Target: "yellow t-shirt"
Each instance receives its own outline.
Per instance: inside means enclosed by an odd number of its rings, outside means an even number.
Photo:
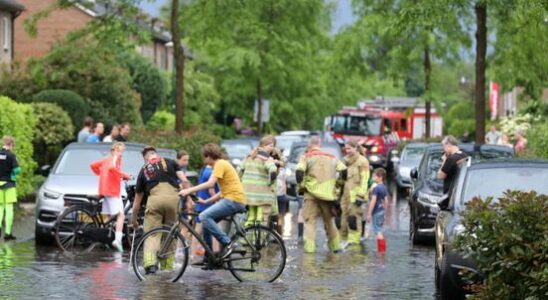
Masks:
[[[222,197],[237,202],[245,204],[245,195],[244,190],[239,177],[236,171],[228,161],[219,158],[216,162],[213,168],[212,176],[216,177],[218,182]]]

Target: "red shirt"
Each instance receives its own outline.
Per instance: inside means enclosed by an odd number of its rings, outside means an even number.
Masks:
[[[121,157],[109,156],[107,158],[92,163],[90,166],[92,170],[95,174],[99,176],[99,195],[103,196],[107,196],[118,197],[121,195],[121,179],[128,179],[131,177],[126,173],[122,172],[120,168],[121,164]]]

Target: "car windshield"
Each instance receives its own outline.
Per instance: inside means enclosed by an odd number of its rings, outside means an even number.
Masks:
[[[339,115],[333,117],[332,122],[333,132],[338,133],[355,135],[370,136],[379,136],[381,133],[381,117],[365,116],[348,116],[350,115],[343,116]]]
[[[416,165],[421,159],[425,151],[425,148],[408,147],[409,148],[405,148],[402,154],[402,161],[413,163]]]
[[[297,147],[293,149],[291,154],[288,160],[291,163],[297,163],[299,159],[304,153],[307,147],[308,146],[304,145],[301,147]],[[341,150],[338,146],[334,145],[336,146],[326,146],[321,148],[321,150],[333,155],[339,159],[343,158],[342,157],[342,153]]]
[[[298,142],[304,140],[299,136],[277,136],[276,138],[277,148],[284,150],[289,150],[293,144],[293,143]]]
[[[250,143],[243,143],[239,144],[235,143],[226,143],[221,146],[226,150],[226,151],[230,159],[231,158],[242,158],[246,156],[252,151],[252,147]]]
[[[53,173],[59,175],[93,175],[93,172],[91,171],[90,164],[95,161],[103,158],[109,155],[111,151],[107,148],[102,149],[70,149],[65,151]],[[134,176],[137,176],[141,168],[144,164],[144,160],[139,150],[125,150],[122,156],[122,162],[121,169],[126,172]]]
[[[464,191],[462,201],[464,203],[468,202],[475,197],[479,197],[483,199],[490,197],[497,199],[502,196],[505,191],[510,190],[517,190],[526,192],[535,191],[539,194],[548,195],[548,168],[530,167],[514,167],[510,168],[497,168],[472,170],[468,173],[464,187]]]

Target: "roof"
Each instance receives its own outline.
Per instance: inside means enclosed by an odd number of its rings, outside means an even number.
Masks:
[[[430,145],[431,145],[431,144],[419,142],[415,142],[407,144],[404,148],[424,148]]]
[[[477,161],[473,161],[469,169],[497,168],[501,167],[508,168],[529,166],[530,167],[537,167],[548,168],[548,160],[532,160],[510,159],[506,159],[502,160],[493,160]]]
[[[113,144],[109,143],[80,143],[74,142],[69,144],[66,148],[69,149],[92,149],[97,148],[104,149],[102,148],[108,149]],[[135,143],[124,143],[126,149],[139,150],[139,151],[143,149],[146,145],[145,144]],[[156,148],[158,152],[169,153],[173,152],[176,156],[176,154],[175,150],[171,149],[160,148]]]
[[[10,12],[19,12],[24,10],[25,8],[23,5],[14,0],[0,0],[0,10],[2,10]]]
[[[513,148],[506,146],[502,145],[480,144],[480,145],[468,143],[463,143],[458,145],[458,147],[462,150],[466,152],[479,151],[477,150],[482,151],[497,150],[503,152],[509,152],[513,153],[514,152]],[[427,150],[432,151],[440,150],[443,148],[442,147],[441,143],[429,143],[427,149]]]

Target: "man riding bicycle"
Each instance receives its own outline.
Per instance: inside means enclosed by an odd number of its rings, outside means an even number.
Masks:
[[[159,156],[153,146],[147,146],[141,151],[146,163],[142,168],[138,176],[136,186],[136,194],[132,210],[132,222],[134,229],[138,228],[137,218],[143,197],[146,193],[147,199],[144,222],[144,228],[145,232],[165,224],[171,224],[177,222],[177,216],[179,199],[178,192],[180,186],[178,182],[187,182],[187,178],[181,170],[175,161],[165,158]],[[162,240],[158,239],[150,239],[145,245],[145,267],[147,274],[154,274],[158,271],[156,254]],[[167,261],[161,262],[164,264],[172,264],[175,257],[170,257]],[[192,209],[193,201],[186,201],[187,210]]]
[[[212,175],[208,181],[194,187],[183,189],[179,194],[185,197],[196,192],[212,188],[218,183],[220,192],[215,195],[208,200],[201,203],[205,204],[216,203],[200,214],[199,217],[203,224],[204,229],[210,232],[221,244],[223,249],[220,255],[221,259],[227,257],[232,253],[234,246],[227,234],[219,228],[215,221],[245,210],[245,196],[243,187],[236,171],[230,163],[224,159],[224,154],[218,145],[214,144],[206,144],[202,149],[203,164],[210,165],[213,169]]]

